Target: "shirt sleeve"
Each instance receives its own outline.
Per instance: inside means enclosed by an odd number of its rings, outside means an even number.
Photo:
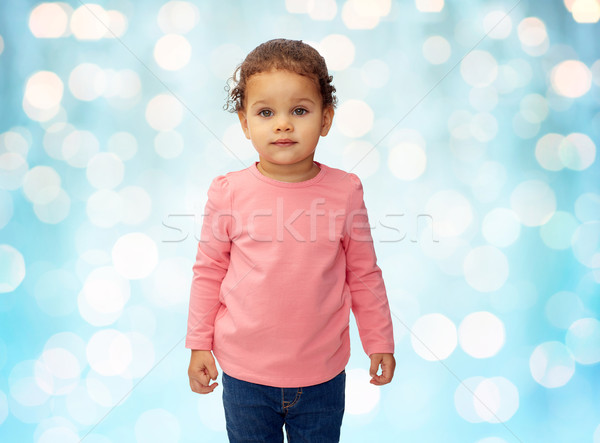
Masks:
[[[376,255],[371,234],[367,211],[364,203],[362,183],[357,175],[349,173],[353,185],[348,204],[346,227],[342,241],[346,256],[346,280],[351,291],[352,308],[356,321],[364,351],[369,356],[374,353],[394,353],[393,329],[390,309],[381,270],[377,263]]]
[[[196,259],[192,269],[193,273],[190,296],[187,332],[185,347],[196,350],[212,350],[215,318],[221,304],[219,299],[221,284],[228,270],[230,258],[231,238],[231,196],[226,176],[217,176],[212,182],[208,190],[200,239],[198,243]]]

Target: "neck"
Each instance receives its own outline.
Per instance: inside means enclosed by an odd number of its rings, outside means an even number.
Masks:
[[[312,159],[306,159],[310,161],[305,162],[301,165],[297,164],[289,165],[272,164],[261,159],[257,165],[258,170],[264,175],[280,181],[291,182],[299,182],[311,179],[320,173],[320,169]]]

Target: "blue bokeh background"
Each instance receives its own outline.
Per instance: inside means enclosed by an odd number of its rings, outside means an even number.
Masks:
[[[600,4],[597,0],[507,1],[380,0],[167,2],[152,0],[44,3],[0,2],[0,440],[13,442],[227,442],[220,387],[210,396],[191,393],[186,375],[190,351],[184,348],[191,272],[208,185],[215,176],[250,166],[258,157],[239,127],[238,117],[223,110],[226,82],[246,54],[260,43],[277,37],[300,39],[318,48],[328,63],[339,101],[331,133],[320,141],[314,160],[358,174],[363,182],[376,251],[383,272],[394,321],[397,369],[392,384],[377,388],[368,383],[369,360],[362,348],[354,320],[350,321],[353,355],[347,368],[347,399],[342,442],[389,441],[431,442],[600,441],[600,171],[596,154],[600,133]]]

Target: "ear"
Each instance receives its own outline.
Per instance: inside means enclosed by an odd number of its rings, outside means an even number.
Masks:
[[[248,126],[248,122],[247,120],[245,111],[238,111],[238,117],[243,130],[245,135],[247,139],[251,139],[250,134],[250,132]]]
[[[334,110],[332,106],[328,106],[323,110],[322,123],[321,136],[326,136],[328,133],[331,127],[333,119],[334,114]]]

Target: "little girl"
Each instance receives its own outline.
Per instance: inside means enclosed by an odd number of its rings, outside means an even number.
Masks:
[[[249,53],[232,77],[236,87],[230,89],[227,104],[237,113],[244,133],[258,153],[260,159],[247,168],[215,177],[210,184],[192,280],[186,347],[192,350],[188,374],[192,391],[203,394],[213,392],[218,383],[209,384],[219,376],[213,354],[223,371],[223,401],[229,442],[283,442],[283,425],[289,442],[339,442],[345,403],[345,368],[350,358],[349,313],[353,310],[364,350],[370,358],[371,384],[383,385],[391,381],[395,369],[393,329],[382,273],[378,266],[359,177],[313,160],[319,137],[328,135],[337,101],[324,58],[315,49],[301,41],[274,39],[262,44]],[[382,374],[376,375],[381,364]]]

